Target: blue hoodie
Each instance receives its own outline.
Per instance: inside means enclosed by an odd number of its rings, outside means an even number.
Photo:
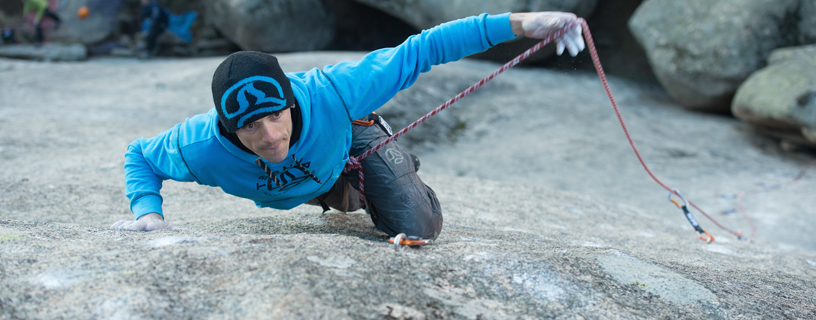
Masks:
[[[194,181],[203,185],[220,187],[225,193],[253,200],[258,207],[270,207],[280,209],[291,209],[328,191],[339,177],[347,161],[352,138],[351,122],[369,114],[391,99],[398,91],[410,87],[421,73],[431,70],[431,66],[458,60],[466,56],[483,51],[496,44],[514,38],[509,21],[509,13],[498,15],[481,15],[445,23],[410,37],[400,46],[373,51],[358,61],[341,63],[307,71],[287,74],[299,107],[291,110],[302,114],[302,132],[296,143],[290,147],[287,159],[279,163],[266,163],[283,185],[279,188],[255,162],[258,157],[240,149],[219,133],[217,112],[212,108],[208,113],[197,115],[150,139],[141,138],[129,144],[124,165],[126,190],[135,218],[154,212],[162,214],[160,189],[163,180]],[[293,157],[323,182],[319,184],[295,165]]]

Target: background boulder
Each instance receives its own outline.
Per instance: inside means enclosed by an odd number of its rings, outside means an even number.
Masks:
[[[224,0],[206,0],[204,3],[206,20],[216,27],[225,36],[238,45],[241,49],[268,52],[308,51],[322,49],[330,44],[334,36],[334,17],[326,9],[321,0],[289,0],[285,1],[263,0],[234,1]]]
[[[754,126],[791,142],[816,146],[816,72],[816,45],[779,49],[774,51],[768,60],[769,65],[753,74],[739,87],[733,101],[732,112],[738,118]]]
[[[448,21],[486,12],[493,14],[508,12],[551,11],[562,11],[573,12],[582,17],[586,17],[592,13],[598,0],[569,0],[565,1],[545,0],[514,0],[510,1],[492,0],[479,0],[475,1],[461,0],[444,1],[424,0],[390,0],[386,1],[374,0],[355,0],[379,9],[400,19],[420,30],[426,29]],[[506,61],[515,57],[539,41],[520,37],[515,40],[500,44],[483,53],[473,56],[477,58],[499,61]],[[554,51],[554,44],[549,47],[540,51],[528,58],[527,62],[539,61],[551,56]]]
[[[773,49],[796,44],[801,40],[799,28],[809,22],[799,19],[802,7],[799,0],[694,0],[685,1],[652,0],[642,3],[629,22],[630,29],[646,51],[655,74],[660,82],[673,98],[686,108],[708,111],[725,112],[729,110],[730,102],[737,87],[753,72],[763,66],[767,57]]]
[[[78,0],[73,1],[65,1],[55,10],[62,22],[59,28],[50,33],[50,37],[52,41],[64,43],[79,43],[87,45],[97,43],[104,40],[117,32],[118,27],[118,14],[123,3],[122,0]],[[78,9],[84,6],[88,7],[90,12],[86,19],[82,19],[78,18],[77,13]]]
[[[118,27],[117,22],[118,14],[123,0],[76,0],[74,1],[63,1],[59,4],[55,1],[50,1],[52,10],[60,17],[61,23],[59,29],[53,29],[54,23],[50,18],[44,18],[42,23],[46,41],[64,43],[79,43],[87,45],[99,42],[111,36]],[[16,37],[19,42],[34,42],[34,31],[32,14],[22,16],[23,6],[22,1],[16,0],[14,1],[1,1],[0,6],[0,28],[10,27],[16,30]],[[83,6],[90,8],[90,15],[85,19],[78,19],[77,14],[78,9]]]
[[[816,43],[816,1],[802,1],[799,17],[801,19],[799,22],[799,37],[800,43]]]

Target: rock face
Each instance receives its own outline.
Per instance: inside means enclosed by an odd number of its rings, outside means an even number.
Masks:
[[[800,6],[800,0],[693,0],[687,1],[652,0],[642,3],[629,22],[630,29],[646,51],[655,74],[663,86],[677,102],[689,109],[718,112],[727,111],[736,88],[753,72],[762,67],[770,52],[776,48],[796,44],[799,40],[800,26],[812,25],[812,21],[803,18],[798,24],[799,15],[815,5]]]
[[[204,2],[206,19],[232,41],[236,43],[241,49],[268,52],[306,51],[322,49],[329,45],[334,35],[334,18],[325,8],[320,0],[289,0],[285,1],[263,0],[237,1],[223,0],[208,0]]]
[[[493,14],[508,12],[549,11],[561,11],[572,12],[582,17],[589,15],[595,8],[598,0],[571,0],[565,1],[543,0],[524,1],[520,0],[507,1],[491,0],[479,0],[475,1],[461,0],[446,1],[424,0],[415,1],[411,0],[392,0],[388,1],[372,0],[355,0],[386,12],[397,17],[418,29],[423,30],[445,22],[486,12]],[[521,53],[539,41],[521,37],[514,41],[510,41],[500,44],[482,54],[474,55],[477,58],[499,61],[506,61]],[[529,62],[542,60],[552,55],[553,49],[543,49],[526,60]]]
[[[736,117],[757,127],[768,131],[772,134],[795,143],[806,143],[812,146],[816,146],[816,72],[816,45],[797,47],[774,50],[768,61],[769,65],[765,68],[752,74],[738,89],[732,105],[732,112]]]
[[[590,74],[513,68],[445,112],[457,110],[469,127],[449,153],[435,160],[442,150],[422,154],[421,179],[436,190],[446,218],[443,233],[432,246],[396,252],[363,211],[351,213],[323,212],[319,206],[300,206],[289,211],[257,208],[251,201],[227,195],[220,189],[192,183],[163,183],[165,215],[184,230],[142,233],[110,230],[111,222],[132,218],[124,191],[123,155],[132,140],[152,136],[193,115],[212,109],[210,86],[212,73],[224,57],[193,59],[95,59],[78,63],[41,63],[0,58],[0,85],[0,102],[0,164],[0,208],[0,319],[109,318],[192,319],[520,319],[617,318],[816,319],[816,262],[813,214],[805,208],[815,207],[816,180],[810,174],[782,192],[757,192],[744,203],[759,223],[755,243],[737,241],[696,215],[717,240],[706,245],[647,176],[627,148],[598,79]],[[736,119],[684,111],[656,90],[609,78],[644,155],[703,208],[726,208],[730,201],[710,195],[756,184],[758,172],[775,182],[774,172],[798,172],[797,158],[750,147]],[[493,72],[498,64],[467,60],[434,68],[400,95],[442,95],[457,88],[438,88],[443,80]],[[303,70],[360,58],[360,53],[321,52],[277,55],[284,70]],[[717,216],[726,226],[749,230],[737,215]],[[479,171],[509,182],[471,178],[470,163]],[[531,187],[531,180],[557,183],[545,188]],[[594,197],[587,193],[593,189],[620,193]],[[450,174],[433,173],[443,166],[457,167]]]
[[[85,46],[81,44],[60,45],[60,44],[47,43],[41,46],[25,44],[11,45],[6,45],[0,46],[0,57],[36,60],[43,61],[77,61],[87,59],[87,50]]]

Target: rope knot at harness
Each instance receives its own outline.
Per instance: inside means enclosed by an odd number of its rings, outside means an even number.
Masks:
[[[360,158],[352,156],[349,156],[349,159],[345,165],[344,170],[343,168],[343,173],[348,173],[352,171],[357,170],[358,172],[359,184],[359,193],[360,193],[359,197],[361,208],[367,208],[364,198],[364,176],[362,167],[359,161]]]

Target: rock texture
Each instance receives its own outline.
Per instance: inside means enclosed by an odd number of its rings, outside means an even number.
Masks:
[[[309,51],[322,49],[330,44],[334,36],[334,19],[332,14],[328,12],[320,0],[288,0],[284,1],[266,0],[237,1],[223,0],[206,0],[205,5],[205,11],[206,19],[211,23],[229,39],[238,45],[240,49],[267,52]]]
[[[212,109],[209,89],[212,73],[224,57],[178,60],[95,59],[76,63],[43,63],[0,58],[0,84],[0,109],[0,314],[0,318],[198,318],[465,319],[622,318],[815,318],[816,240],[813,234],[816,181],[810,172],[794,184],[750,190],[747,199],[713,195],[789,180],[813,155],[781,152],[774,142],[754,134],[747,125],[730,118],[681,110],[660,89],[613,78],[609,81],[639,146],[655,172],[731,228],[744,230],[753,242],[738,241],[697,214],[700,223],[718,239],[710,245],[698,240],[680,211],[666,201],[666,193],[649,180],[627,146],[598,79],[590,73],[512,69],[447,110],[466,125],[456,142],[425,146],[399,139],[420,153],[422,179],[437,191],[445,216],[445,228],[435,245],[397,253],[364,213],[322,213],[319,206],[302,206],[289,211],[259,209],[250,201],[226,195],[219,189],[188,183],[165,182],[162,192],[167,219],[186,230],[145,233],[108,230],[115,220],[131,218],[123,189],[123,155],[130,141],[156,134],[193,115]],[[399,95],[420,95],[427,104],[467,79],[478,79],[500,66],[494,63],[466,60],[435,68]],[[322,52],[278,55],[284,70],[302,70],[362,57],[359,53]],[[754,237],[741,216],[716,213],[739,202],[755,220],[758,234]],[[452,88],[432,88],[449,81]]]
[[[644,2],[632,17],[628,26],[646,51],[655,74],[662,85],[679,104],[691,109],[718,112],[728,112],[731,99],[738,86],[753,72],[764,66],[765,60],[773,49],[796,44],[799,40],[797,35],[812,32],[807,27],[805,20],[799,21],[804,12],[801,4],[808,1],[790,0],[694,0],[688,1],[650,0]]]
[[[733,102],[732,111],[736,117],[768,132],[796,143],[803,143],[816,147],[816,72],[816,46],[781,48],[774,51],[768,60],[768,66],[752,74],[739,88]]]

